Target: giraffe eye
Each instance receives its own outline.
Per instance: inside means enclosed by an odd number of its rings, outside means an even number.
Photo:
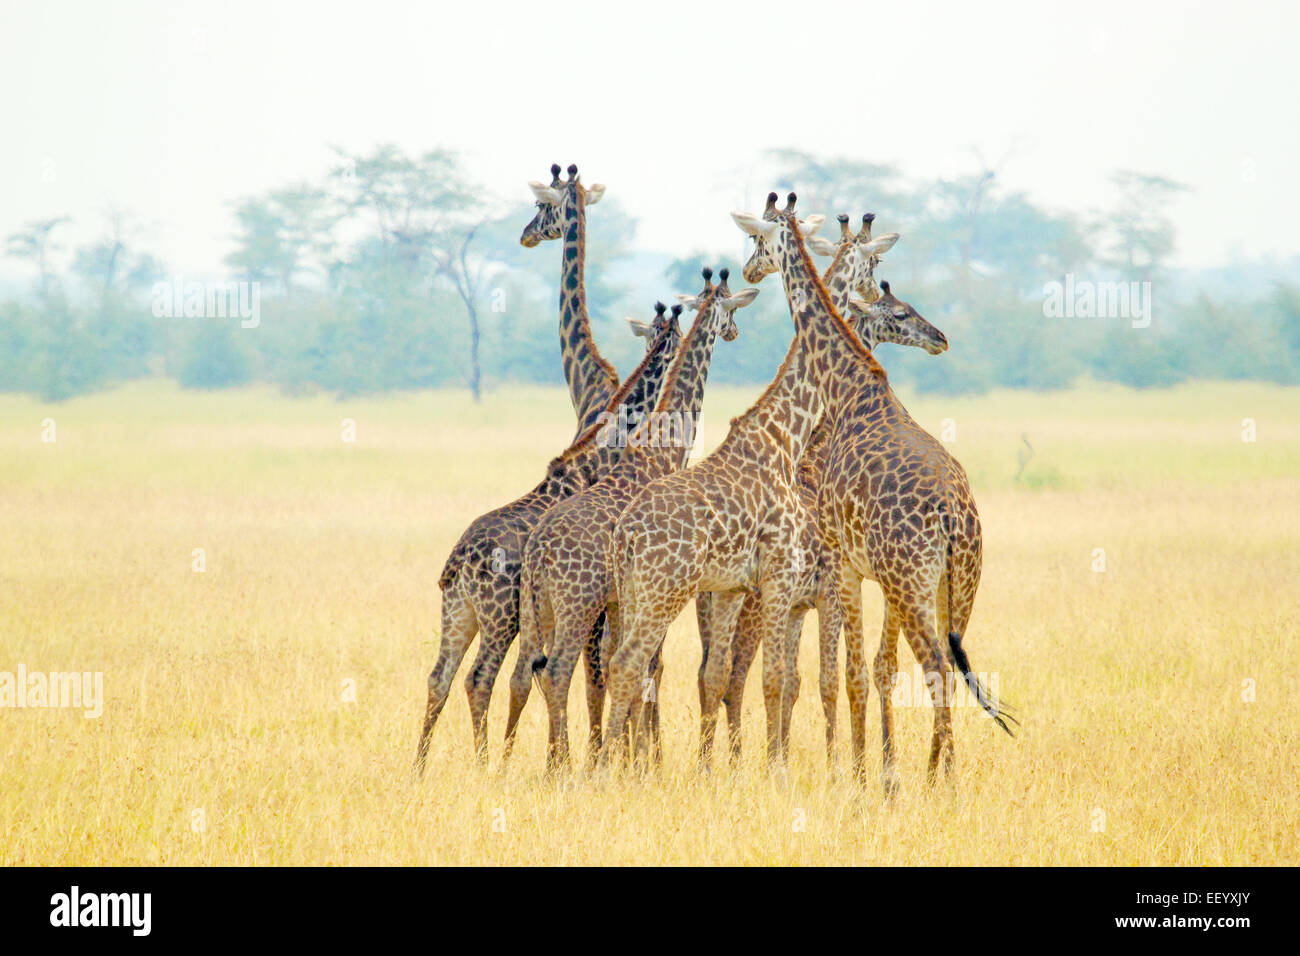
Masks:
[[[898,319],[905,319],[908,313],[904,310],[896,310],[893,312],[893,316]]]

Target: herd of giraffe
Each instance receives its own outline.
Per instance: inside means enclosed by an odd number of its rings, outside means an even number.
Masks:
[[[853,771],[865,775],[866,708],[870,681],[881,699],[882,784],[889,795],[897,790],[891,694],[898,677],[897,638],[900,630],[924,671],[935,713],[928,777],[952,773],[951,679],[958,672],[979,704],[1007,733],[1015,719],[973,673],[962,644],[982,569],[981,526],[964,470],[904,409],[872,351],[885,341],[943,353],[947,338],[875,277],[875,268],[899,235],[872,236],[872,213],[856,233],[842,214],[838,242],[815,235],[823,218],[796,216],[793,192],[782,209],[772,192],[761,215],[731,214],[755,245],[742,273],[749,284],[779,272],[795,327],[790,347],[770,384],[711,455],[686,466],[715,345],[737,337],[736,313],[754,301],[759,289],[730,290],[728,270],[703,269],[704,287],[669,310],[658,303],[651,323],[628,321],[646,341],[646,356],[622,383],[593,340],[585,296],[586,211],[605,191],[554,165],[550,184],[531,182],[538,212],[520,237],[525,247],[562,239],[559,325],[563,370],[579,426],[575,437],[528,494],[471,522],[453,549],[441,575],[442,627],[416,759],[417,775],[425,769],[431,733],[468,647],[479,636],[478,652],[466,680],[477,760],[488,761],[487,710],[494,683],[516,635],[521,643],[511,680],[504,756],[509,758],[522,710],[536,682],[549,710],[547,768],[569,766],[567,695],[580,656],[585,668],[590,767],[606,762],[616,750],[657,762],[661,756],[658,689],[663,671],[662,645],[670,625],[694,598],[701,645],[699,762],[709,768],[719,705],[726,707],[731,758],[739,758],[741,704],[747,672],[760,647],[769,762],[784,764],[798,685],[797,652],[805,613],[818,610],[820,679],[828,761],[834,760],[840,633],[844,636]],[[877,581],[885,599],[884,624],[871,678],[865,658],[861,586],[864,579]],[[809,253],[832,258],[819,276]],[[693,317],[684,333],[678,320],[684,310]]]

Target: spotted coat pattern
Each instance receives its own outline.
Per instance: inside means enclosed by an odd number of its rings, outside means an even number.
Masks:
[[[466,679],[476,754],[480,762],[487,759],[486,717],[494,680],[519,627],[519,580],[525,543],[534,526],[552,506],[592,486],[609,473],[624,451],[618,446],[599,441],[602,425],[597,421],[548,466],[544,480],[516,501],[476,518],[458,540],[439,578],[442,595],[441,630],[439,656],[429,677],[425,718],[417,750],[416,771],[423,774],[431,732],[447,700],[455,674],[475,634],[481,635],[477,657]],[[655,405],[671,360],[680,344],[680,330],[675,319],[665,320],[661,309],[656,320],[657,332],[642,361],[610,399],[605,411],[614,416],[623,405],[632,413],[643,414]]]
[[[824,719],[828,762],[834,758],[838,693],[838,643],[841,617],[830,568],[838,560],[821,541],[816,497],[829,445],[831,424],[824,411],[800,462],[797,488],[805,532],[796,556],[803,571],[797,582],[787,629],[785,715],[782,726],[788,748],[790,710],[798,696],[800,684],[796,663],[804,615],[813,608],[818,609],[819,687]],[[834,261],[821,277],[834,305],[850,317],[850,325],[869,350],[882,342],[918,347],[936,355],[948,349],[946,337],[904,301],[894,299],[886,282],[883,295],[873,276],[880,257],[863,252],[871,240],[872,214],[865,215],[862,228],[855,236],[848,228],[848,216],[840,215],[841,233]],[[740,724],[746,675],[758,648],[757,600],[747,596],[740,612],[733,647],[732,673],[724,699],[733,762],[739,758],[741,746]],[[697,596],[697,613],[702,640],[706,645],[712,596],[707,593]],[[746,269],[754,276],[763,271],[763,249],[757,249]],[[852,293],[860,295],[866,308],[849,299]]]
[[[915,422],[889,387],[886,373],[838,312],[813,269],[794,210],[793,193],[784,210],[776,210],[773,195],[763,218],[778,224],[771,238],[772,251],[795,306],[794,324],[831,427],[818,493],[818,514],[822,541],[839,559],[831,572],[839,595],[845,633],[853,766],[861,774],[865,760],[865,709],[868,691],[863,645],[861,581],[873,575],[880,584],[886,604],[884,628],[873,674],[882,705],[882,779],[887,792],[897,789],[890,694],[898,676],[895,636],[901,630],[928,678],[935,714],[928,768],[933,781],[940,766],[950,775],[953,753],[948,672],[950,664],[961,673],[984,708],[1006,730],[1007,712],[974,677],[961,645],[980,578],[983,544],[978,514],[964,470],[936,439]],[[939,638],[947,634],[947,649]]]
[[[733,422],[721,446],[696,466],[652,481],[629,502],[614,530],[609,558],[613,571],[613,599],[620,607],[619,629],[612,631],[608,670],[609,719],[600,755],[607,760],[613,740],[626,738],[623,731],[648,664],[659,649],[669,625],[698,591],[715,591],[710,631],[719,641],[707,648],[702,666],[700,762],[705,767],[710,762],[716,713],[731,672],[730,639],[746,592],[758,598],[756,615],[763,649],[763,687],[768,720],[768,757],[780,760],[784,665],[781,661],[792,599],[800,573],[793,554],[803,534],[795,470],[820,411],[815,389],[806,375],[802,351],[794,342],[774,378],[755,405]]]
[[[674,360],[659,401],[651,415],[627,436],[628,449],[604,481],[552,509],[533,531],[525,549],[521,591],[521,645],[511,684],[511,703],[506,732],[506,749],[511,748],[518,720],[535,675],[547,702],[549,719],[548,766],[553,770],[568,765],[567,697],[578,654],[586,645],[588,668],[589,752],[593,757],[600,745],[604,685],[599,664],[597,621],[606,610],[612,584],[606,559],[613,526],[630,499],[649,481],[684,467],[700,412],[716,337],[731,341],[738,333],[733,312],[752,301],[757,290],[747,290],[733,297],[727,285],[727,270],[722,270],[718,286],[711,283],[712,270],[705,269],[705,289],[691,301],[697,315]],[[608,606],[611,635],[618,632],[618,606]]]

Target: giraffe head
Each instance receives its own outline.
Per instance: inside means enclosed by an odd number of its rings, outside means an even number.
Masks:
[[[748,213],[732,212],[733,219],[741,229],[755,240],[755,246],[742,271],[746,282],[757,283],[780,268],[780,250],[784,243],[785,231],[779,228],[782,219],[794,219],[794,194],[791,193],[785,210],[777,209],[777,193],[768,194],[766,208],[761,218]],[[816,233],[824,221],[824,216],[813,215],[798,221],[799,230],[806,239]]]
[[[849,227],[849,217],[844,214],[838,215],[841,231],[839,240],[835,242],[821,236],[806,237],[806,245],[810,253],[822,256],[839,257],[845,273],[845,280],[849,288],[869,303],[880,297],[880,292],[874,277],[874,272],[883,254],[893,247],[900,237],[898,233],[890,233],[873,240],[871,233],[871,225],[874,219],[874,213],[867,213],[863,218],[863,225],[855,235]]]
[[[520,243],[530,249],[545,240],[560,239],[563,233],[563,224],[570,216],[578,214],[588,205],[598,202],[604,194],[605,186],[596,183],[589,189],[581,185],[576,164],[568,166],[568,180],[560,180],[561,167],[555,163],[551,167],[552,180],[549,186],[537,181],[530,181],[528,185],[533,193],[538,211],[522,233]]]
[[[851,296],[848,317],[854,329],[870,350],[880,343],[890,343],[921,348],[930,354],[939,354],[947,350],[949,344],[944,334],[920,315],[910,304],[893,296],[888,282],[882,282],[877,298],[871,301]]]
[[[711,322],[718,336],[729,342],[735,339],[739,331],[734,319],[734,312],[752,303],[760,290],[752,288],[745,289],[733,295],[728,288],[729,269],[724,268],[719,271],[720,282],[716,285],[712,284],[713,269],[706,267],[702,271],[705,283],[704,289],[697,295],[693,296],[681,294],[677,296],[683,306],[703,314],[707,323]]]
[[[678,335],[680,339],[680,329],[678,325],[678,320],[683,308],[680,304],[672,307],[670,316],[666,315],[667,307],[662,303],[655,303],[655,317],[649,324],[630,317],[626,319],[634,335],[642,337],[646,340],[646,349],[649,353],[660,334],[671,326],[678,327]]]

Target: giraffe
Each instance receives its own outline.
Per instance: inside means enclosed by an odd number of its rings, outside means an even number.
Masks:
[[[454,547],[438,580],[442,595],[442,624],[439,655],[429,677],[426,711],[415,763],[417,776],[423,773],[432,729],[447,699],[453,678],[475,634],[481,635],[477,658],[466,679],[477,760],[487,763],[486,714],[495,677],[519,626],[519,576],[526,537],[548,508],[598,482],[620,458],[623,449],[600,439],[605,426],[598,419],[549,465],[542,481],[523,497],[474,519]],[[669,365],[681,340],[676,309],[671,319],[664,319],[664,309],[657,307],[656,334],[641,362],[609,400],[604,410],[606,416],[643,415],[656,401]]]
[[[790,665],[782,700],[786,709],[782,726],[788,742],[790,713],[801,685],[795,663],[805,614],[815,607],[818,612],[820,671],[819,687],[824,716],[828,765],[834,760],[838,680],[839,607],[828,570],[836,557],[827,551],[819,536],[816,498],[830,433],[830,420],[823,414],[799,463],[797,491],[804,514],[803,535],[798,548],[800,574],[787,627],[787,661]],[[838,244],[814,235],[806,244],[819,254],[848,258],[848,266],[838,270],[834,261],[821,278],[836,305],[846,301],[853,330],[870,349],[883,342],[922,348],[930,354],[939,355],[948,348],[947,338],[909,305],[892,297],[888,283],[883,283],[884,293],[875,285],[874,270],[884,250],[898,239],[893,233],[872,244],[871,225],[874,215],[866,214],[861,231],[855,235],[848,228],[849,216],[840,214],[841,236]],[[757,603],[752,596],[746,596],[740,613],[733,645],[732,673],[723,702],[726,708],[732,759],[735,763],[740,754],[740,721],[745,680],[759,640],[755,619]],[[701,614],[701,634],[705,625]]]
[[[731,671],[730,643],[746,593],[757,598],[756,619],[763,651],[763,687],[767,716],[769,761],[782,761],[782,699],[786,626],[799,573],[792,553],[802,534],[795,470],[821,409],[796,336],[772,382],[749,410],[734,420],[721,446],[694,467],[653,480],[628,504],[614,529],[609,558],[613,568],[612,601],[620,606],[620,627],[612,629],[607,681],[610,704],[608,732],[601,746],[601,761],[607,760],[629,717],[639,675],[659,649],[669,625],[697,592],[714,592],[708,629],[711,637],[700,668],[701,724],[699,759],[704,770],[710,765],[717,708]],[[821,217],[810,217],[804,228],[811,232],[821,224]]]
[[[889,387],[886,373],[836,309],[812,265],[791,193],[783,210],[772,193],[762,219],[745,213],[732,214],[739,226],[757,241],[744,275],[750,282],[779,270],[794,304],[793,319],[815,385],[831,425],[818,492],[818,515],[822,540],[837,559],[830,571],[840,602],[845,633],[854,771],[860,776],[865,772],[865,708],[869,689],[863,647],[861,582],[873,574],[885,595],[886,610],[881,642],[875,662],[874,679],[882,704],[882,782],[887,795],[898,791],[890,694],[897,677],[896,634],[901,630],[926,674],[935,713],[927,777],[934,782],[941,765],[946,778],[951,776],[954,760],[950,707],[949,665],[962,675],[978,703],[1009,735],[1015,719],[988,691],[973,672],[962,644],[980,575],[982,548],[980,521],[964,470],[942,445],[915,422]],[[939,639],[946,633],[947,655]]]
[[[820,254],[834,256],[823,277],[834,302],[842,309],[856,308],[850,301],[855,294],[874,299],[880,296],[874,282],[874,268],[881,254],[896,242],[898,234],[889,234],[865,250],[872,240],[870,229],[875,214],[868,213],[863,219],[862,231],[856,237],[849,228],[847,215],[838,216],[841,234],[838,243],[816,236],[810,238]],[[732,758],[738,760],[740,747],[739,722],[743,685],[758,639],[756,628],[757,599],[751,595],[744,599],[736,618],[737,635],[742,636],[742,643],[733,645],[736,655],[726,698]],[[819,570],[818,549],[806,540],[795,552],[800,582],[791,619],[787,626],[787,641],[793,635],[796,653],[798,634],[795,625],[812,605],[803,600],[824,576]],[[819,622],[823,660],[823,703],[827,703],[827,692],[834,689],[834,666],[827,667],[827,656],[833,661],[838,637],[838,615],[835,603],[809,598],[820,605]],[[710,697],[704,686],[709,650],[713,643],[714,595],[702,591],[695,600],[698,631],[701,639],[702,657],[699,679],[702,707]],[[798,675],[792,664],[791,672],[786,674],[788,704],[792,706],[798,685]],[[797,482],[797,498],[801,507],[806,507],[807,489]],[[832,697],[829,713],[833,715],[834,701]],[[802,560],[806,554],[810,559],[805,566]],[[813,512],[805,510],[805,517],[811,517]]]
[[[696,317],[681,343],[653,412],[627,437],[628,450],[602,482],[550,510],[531,534],[525,549],[521,589],[520,649],[511,683],[511,704],[506,733],[506,752],[512,747],[517,723],[535,674],[546,699],[549,717],[548,769],[568,767],[567,693],[579,650],[600,641],[592,629],[607,606],[610,585],[606,557],[610,533],[625,505],[645,483],[683,467],[692,444],[716,338],[732,341],[738,336],[734,312],[751,304],[758,292],[754,288],[731,294],[728,269],[721,269],[717,286],[712,284],[713,270],[704,268],[705,288],[695,297],[683,297],[683,304],[696,310]],[[596,655],[588,653],[589,756],[594,756],[601,743],[602,682]],[[609,608],[610,632],[617,633],[617,607]]]
[[[597,203],[603,196],[606,187],[598,183],[588,189],[581,185],[576,164],[568,166],[568,180],[560,180],[560,165],[552,164],[550,186],[533,180],[529,183],[538,211],[522,233],[520,241],[524,247],[533,248],[543,241],[563,238],[559,299],[560,315],[559,329],[563,371],[578,422],[578,435],[594,423],[620,385],[616,370],[598,351],[590,326],[585,295],[586,207]]]

